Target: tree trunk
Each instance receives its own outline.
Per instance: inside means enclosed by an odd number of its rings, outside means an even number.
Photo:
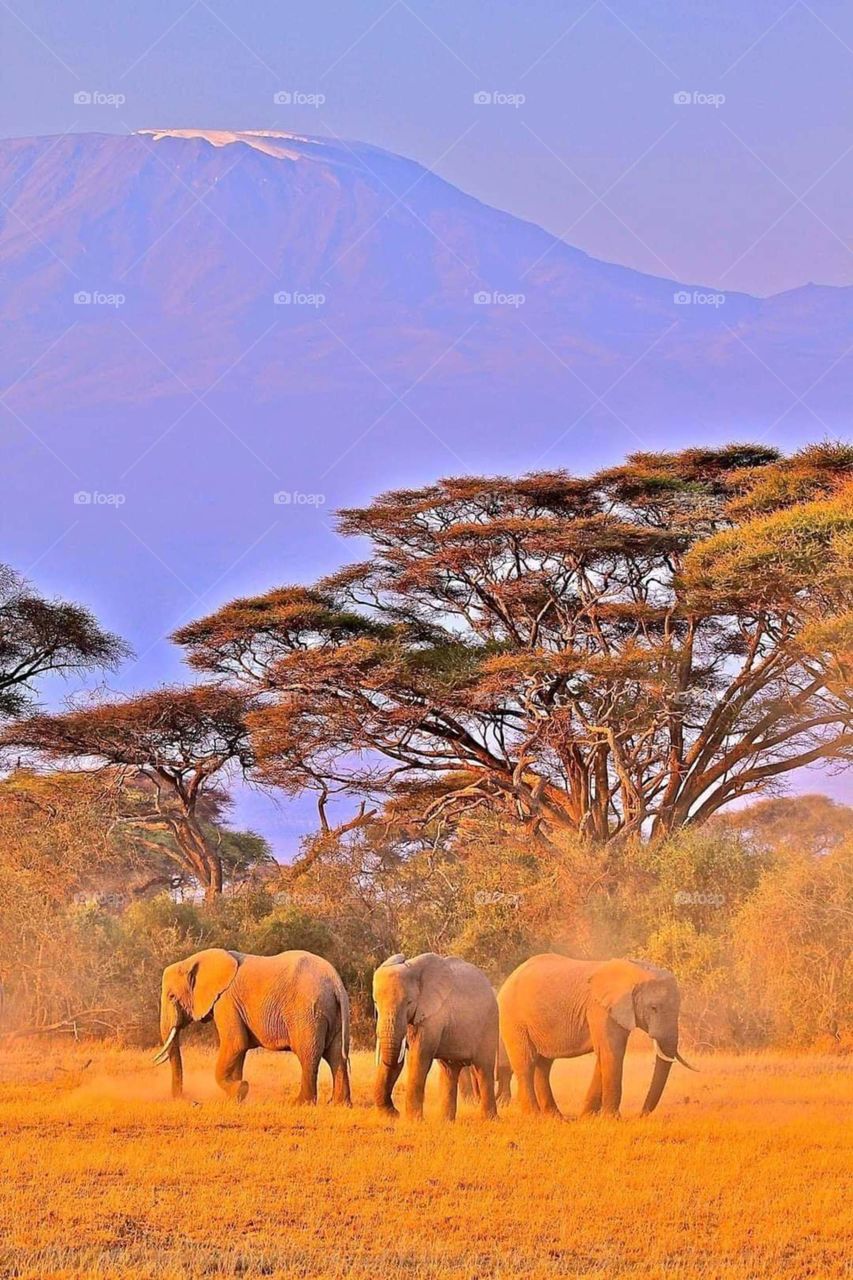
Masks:
[[[209,902],[214,901],[223,890],[223,871],[221,858],[209,845],[200,826],[194,816],[188,815],[175,827],[175,837],[193,870],[204,892],[205,901]]]
[[[209,878],[208,883],[205,889],[205,901],[209,902],[214,900],[222,893],[223,887],[223,873],[222,862],[218,855],[210,854],[208,869],[209,873]]]

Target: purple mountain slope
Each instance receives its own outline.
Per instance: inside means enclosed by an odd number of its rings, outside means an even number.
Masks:
[[[853,364],[844,356],[853,337],[853,290],[810,286],[765,300],[659,279],[595,260],[528,223],[483,205],[410,161],[367,146],[279,134],[167,132],[120,136],[88,134],[14,140],[0,143],[0,268],[3,280],[1,376],[18,411],[46,412],[154,405],[209,391],[261,412],[286,398],[313,392],[350,399],[384,386],[400,396],[411,386],[460,408],[486,401],[510,405],[560,403],[569,413],[596,406],[597,395],[641,426],[655,422],[742,422],[744,427],[765,428],[787,410],[806,423],[810,410],[794,402],[816,384],[808,402],[833,429],[853,390]]]

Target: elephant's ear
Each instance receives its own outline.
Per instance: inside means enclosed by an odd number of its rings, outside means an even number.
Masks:
[[[634,990],[641,977],[632,963],[622,960],[615,960],[603,964],[591,977],[589,983],[592,998],[607,1011],[610,1017],[622,1028],[629,1031],[637,1026],[634,1007]]]
[[[188,978],[191,994],[193,1021],[200,1021],[210,1013],[216,1001],[223,993],[233,980],[237,972],[238,962],[233,954],[223,949],[216,948],[203,951],[197,954],[190,963]]]
[[[404,955],[400,953],[398,953],[387,958],[378,968],[384,968],[405,963],[406,959]]]
[[[418,985],[416,1014],[413,1021],[416,1026],[428,1019],[440,1016],[453,999],[455,992],[455,986],[453,974],[446,958],[432,953],[425,953],[411,966],[413,978]]]

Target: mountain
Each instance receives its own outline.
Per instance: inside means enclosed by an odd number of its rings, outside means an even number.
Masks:
[[[280,583],[310,581],[360,553],[334,533],[331,512],[391,487],[423,483],[442,474],[510,472],[559,465],[581,473],[641,448],[759,437],[783,446],[847,429],[853,390],[853,289],[808,286],[767,300],[664,280],[596,260],[528,223],[484,205],[409,160],[360,144],[282,134],[160,130],[121,137],[91,133],[0,141],[0,462],[6,482],[0,510],[0,556],[45,589],[85,603],[135,647],[136,657],[110,678],[111,686],[134,690],[187,676],[168,634],[229,598]],[[284,854],[316,823],[308,800],[283,808],[243,790],[235,819],[263,830]],[[59,681],[46,690],[50,704],[69,693]]]
[[[593,259],[535,226],[482,204],[413,162],[369,146],[280,133],[162,130],[119,136],[87,133],[0,142],[0,271],[2,278],[0,377],[17,412],[69,415],[119,409],[155,413],[212,390],[209,404],[230,403],[263,416],[296,399],[315,406],[330,448],[345,438],[348,407],[378,395],[401,397],[415,383],[413,409],[446,417],[460,430],[486,406],[498,434],[544,418],[567,426],[580,413],[642,434],[648,428],[761,432],[783,416],[816,430],[842,423],[853,391],[853,289],[809,286],[766,299],[661,279]],[[817,382],[805,405],[796,401]]]

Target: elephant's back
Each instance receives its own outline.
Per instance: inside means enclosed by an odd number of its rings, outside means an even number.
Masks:
[[[552,983],[561,983],[574,980],[585,981],[599,968],[602,962],[570,958],[556,953],[542,953],[530,958],[517,967],[506,979],[499,992],[499,1001],[504,997],[520,991],[530,992]]]
[[[326,1003],[332,1004],[344,989],[341,979],[333,965],[322,957],[303,950],[290,950],[271,956],[247,956],[242,960],[238,977],[242,984],[265,988],[268,1000],[291,1002],[298,1001],[300,1006],[313,1005],[317,1011]]]
[[[543,953],[527,960],[509,975],[498,994],[502,1035],[509,1038],[518,1032],[526,1035],[540,1053],[547,1057],[568,1056],[588,1051],[585,1015],[589,980],[603,962],[575,959],[551,953]]]
[[[268,1049],[292,1049],[312,1036],[318,1027],[334,1028],[348,1012],[346,992],[337,971],[326,959],[306,951],[294,950],[271,956],[246,955],[242,960],[235,982],[235,997],[250,1029],[261,1046]]]

